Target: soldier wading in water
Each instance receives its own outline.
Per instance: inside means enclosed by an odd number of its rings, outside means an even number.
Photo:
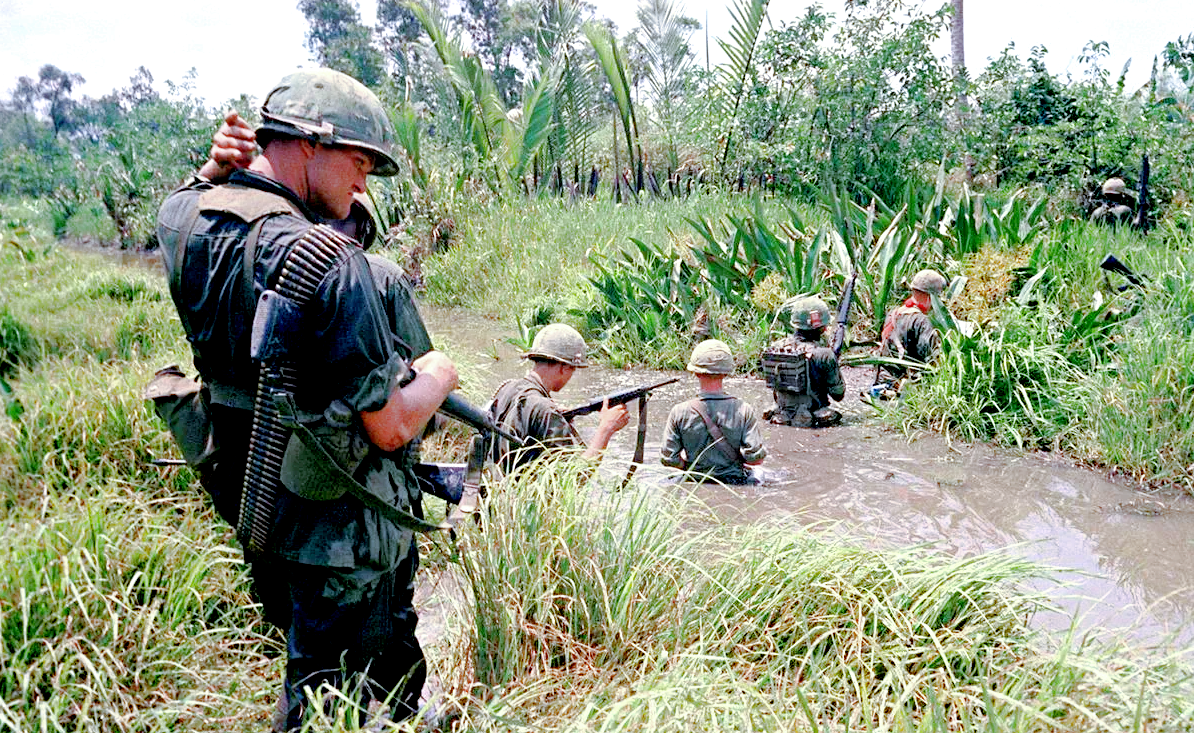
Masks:
[[[523,440],[526,446],[520,449],[499,436],[494,436],[492,459],[508,473],[537,460],[547,449],[584,446],[584,457],[597,458],[608,444],[613,435],[628,424],[629,416],[625,405],[604,406],[600,411],[598,428],[587,446],[550,396],[567,385],[578,368],[587,368],[587,346],[579,332],[566,324],[548,324],[536,334],[530,350],[522,356],[533,363],[526,377],[505,381],[496,392],[488,410],[495,424]]]
[[[830,321],[830,312],[827,304],[818,297],[800,297],[789,300],[780,309],[790,318],[793,334],[771,344],[762,352],[762,367],[767,384],[773,391],[775,406],[763,414],[771,423],[804,427],[820,427],[838,424],[842,417],[840,412],[830,407],[830,400],[841,401],[846,391],[837,358],[832,349],[822,343],[822,337]]]

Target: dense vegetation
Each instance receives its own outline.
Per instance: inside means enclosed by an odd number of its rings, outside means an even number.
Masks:
[[[1194,266],[1188,245],[1194,225],[1194,34],[1160,49],[1147,84],[1134,90],[1104,68],[1106,45],[1089,44],[1078,77],[1049,74],[1042,48],[1021,59],[1011,48],[979,74],[956,74],[930,47],[950,27],[951,10],[889,0],[811,8],[797,23],[765,31],[765,0],[737,0],[722,67],[698,64],[689,43],[699,25],[666,0],[643,0],[637,30],[620,39],[575,0],[467,0],[453,16],[440,6],[381,0],[376,28],[365,27],[350,0],[302,0],[313,56],[369,83],[391,109],[406,166],[372,191],[386,236],[381,250],[403,264],[430,300],[494,315],[519,340],[550,319],[576,323],[608,363],[677,368],[704,334],[729,339],[747,371],[775,331],[776,309],[788,296],[817,291],[833,303],[850,272],[859,271],[847,360],[867,363],[883,316],[917,268],[933,265],[952,278],[940,361],[882,414],[895,425],[1066,453],[1152,483],[1194,489]],[[697,530],[700,507],[629,493],[579,492],[577,476],[562,464],[495,491],[488,523],[452,565],[447,547],[428,547],[433,570],[466,586],[459,618],[432,653],[445,687],[440,705],[469,729],[994,730],[1187,730],[1194,722],[1189,670],[1178,661],[1102,642],[1039,636],[1026,622],[1041,601],[1020,589],[1042,571],[998,555],[955,561],[919,551],[874,552],[785,528]],[[0,501],[6,512],[0,599],[0,727],[14,730],[261,730],[274,699],[281,640],[258,621],[229,531],[210,512],[189,472],[148,470],[145,459],[171,450],[138,394],[154,367],[189,359],[160,276],[57,248],[59,238],[91,238],[129,248],[153,248],[152,218],[160,199],[205,157],[218,114],[181,84],[156,92],[148,69],[100,100],[78,96],[79,75],[48,66],[18,81],[0,112]],[[1138,190],[1143,154],[1151,161],[1147,231],[1088,224],[1100,182],[1113,174]],[[1139,288],[1098,267],[1109,253],[1148,277]],[[312,730],[351,730],[359,720],[315,721]],[[251,117],[251,97],[228,103]]]

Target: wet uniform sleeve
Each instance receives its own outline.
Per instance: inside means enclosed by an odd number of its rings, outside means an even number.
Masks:
[[[741,405],[741,413],[743,428],[743,438],[740,453],[745,463],[751,464],[759,462],[766,457],[767,452],[762,439],[754,409],[744,401]]]
[[[407,364],[393,348],[385,314],[366,260],[360,250],[353,250],[324,277],[317,294],[322,307],[313,320],[310,342],[313,349],[310,388],[325,400],[323,404],[339,399],[344,400],[355,412],[376,411],[384,407],[394,386],[407,372]]]
[[[683,469],[687,467],[683,457],[683,446],[679,424],[685,406],[681,404],[673,407],[670,411],[664,432],[664,439],[661,447],[660,460],[663,465]]]
[[[916,320],[915,329],[916,359],[923,362],[928,363],[934,359],[940,347],[940,341],[938,333],[927,316]]]
[[[818,369],[824,381],[826,392],[834,401],[841,401],[845,394],[845,386],[839,363],[830,348],[819,349],[816,357]]]

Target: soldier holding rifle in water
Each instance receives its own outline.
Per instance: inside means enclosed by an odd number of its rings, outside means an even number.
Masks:
[[[910,283],[911,295],[902,305],[888,313],[881,334],[881,356],[926,364],[935,357],[940,348],[940,336],[928,317],[934,296],[940,296],[947,284],[944,276],[932,269],[922,269],[914,275]],[[890,374],[893,382],[889,389],[893,392],[898,392],[898,381],[909,375],[912,368],[895,364],[886,364],[882,367]]]
[[[355,194],[363,193],[366,174],[394,175],[393,129],[377,98],[361,84],[338,72],[322,69],[292,73],[266,97],[256,138],[263,154],[220,186],[197,177],[169,196],[159,213],[158,232],[174,300],[210,397],[211,425],[218,445],[202,476],[223,517],[236,524],[266,617],[287,631],[288,654],[284,690],[275,731],[301,727],[308,688],[352,686],[361,705],[389,698],[394,718],[414,712],[425,675],[423,655],[414,636],[413,579],[417,562],[412,529],[419,528],[418,493],[402,455],[458,383],[455,366],[434,350],[410,363],[395,347],[369,266],[354,242],[319,222],[351,218]],[[301,457],[323,450],[364,494],[340,491],[318,480]],[[238,154],[229,151],[200,170],[206,176],[226,175]],[[283,435],[313,436],[314,445],[271,441],[279,424]],[[241,146],[226,139],[212,149],[236,150]]]
[[[795,333],[771,344],[762,354],[762,365],[765,379],[773,391],[775,406],[763,414],[772,423],[802,427],[824,427],[840,423],[842,417],[840,412],[830,407],[830,400],[841,401],[846,391],[835,350],[822,344],[822,336],[830,321],[830,312],[827,304],[818,296],[792,298],[781,307],[781,314],[788,317]],[[844,330],[852,282],[843,293],[843,314],[840,329]]]
[[[539,458],[546,449],[585,446],[583,456],[591,458],[599,456],[615,433],[628,425],[629,417],[625,404],[605,404],[600,409],[598,426],[589,444],[585,445],[568,418],[552,399],[551,394],[565,388],[578,368],[587,368],[587,346],[578,331],[564,324],[548,324],[537,333],[530,349],[523,357],[532,361],[532,368],[525,377],[504,382],[497,390],[490,406],[490,414],[495,424],[526,441],[526,447],[519,448],[500,436],[494,438],[493,459],[508,473]]]

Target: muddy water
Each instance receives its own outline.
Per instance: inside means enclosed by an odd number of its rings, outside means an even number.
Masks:
[[[760,485],[733,489],[705,486],[697,489],[727,522],[792,521],[807,524],[829,521],[839,523],[839,530],[874,546],[931,543],[936,550],[957,556],[1003,548],[1060,569],[1054,582],[1042,585],[1061,612],[1040,615],[1035,622],[1051,628],[1066,628],[1075,615],[1082,630],[1124,632],[1139,642],[1162,642],[1172,635],[1183,642],[1194,640],[1194,501],[1185,495],[1165,496],[1140,494],[1095,472],[1044,454],[1020,455],[986,446],[949,445],[932,434],[911,441],[876,425],[873,410],[856,399],[860,387],[869,381],[869,371],[849,373],[844,425],[815,431],[766,425],[763,433],[770,454],[759,472]],[[525,365],[504,338],[516,331],[512,323],[503,323],[452,310],[427,309],[424,314],[436,340],[474,368],[475,391],[489,395],[501,380],[523,374]],[[676,490],[657,460],[663,426],[669,406],[695,395],[695,380],[682,374],[681,381],[655,392],[650,404],[646,464],[638,475],[666,490]],[[660,373],[646,370],[617,371],[596,367],[581,371],[556,399],[566,407],[607,392],[660,379]],[[759,379],[731,378],[726,389],[762,410],[770,404],[770,394]],[[616,436],[610,447],[611,459],[630,460],[635,433],[633,424]],[[594,429],[595,417],[577,420],[582,434]]]

